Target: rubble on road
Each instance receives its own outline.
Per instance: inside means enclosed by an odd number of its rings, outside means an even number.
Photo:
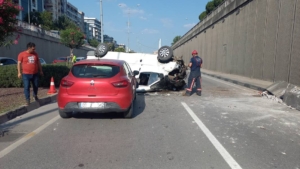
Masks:
[[[269,99],[274,101],[278,103],[283,103],[283,100],[280,98],[276,97],[276,96],[271,94],[267,91],[265,91],[261,93],[261,96]]]

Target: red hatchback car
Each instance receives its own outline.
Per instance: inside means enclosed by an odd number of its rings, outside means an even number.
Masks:
[[[57,58],[52,62],[55,63],[67,62],[68,59],[70,61],[72,59],[65,57],[59,57],[61,58]]]
[[[96,59],[94,60],[85,60],[75,63],[72,67],[68,75],[64,77],[61,81],[58,93],[57,101],[60,115],[63,118],[71,118],[73,112],[84,113],[97,113],[118,112],[123,113],[124,117],[128,118],[132,117],[133,111],[133,104],[136,97],[136,89],[138,84],[135,75],[140,73],[137,71],[132,72],[126,61],[106,59]]]

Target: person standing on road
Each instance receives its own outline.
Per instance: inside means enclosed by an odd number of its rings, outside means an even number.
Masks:
[[[30,105],[30,82],[32,82],[33,92],[33,97],[35,101],[38,101],[38,96],[37,98],[38,91],[39,73],[38,75],[38,71],[42,77],[43,73],[41,64],[38,55],[35,51],[35,44],[31,42],[30,41],[27,45],[27,50],[24,51],[18,54],[18,62],[17,66],[18,72],[18,78],[22,78],[23,79],[24,91],[26,101],[26,105]]]
[[[199,96],[201,96],[201,71],[203,60],[198,56],[198,52],[195,50],[191,52],[193,57],[192,57],[188,66],[189,68],[190,66],[190,74],[188,80],[188,85],[185,94],[185,96],[190,96],[192,93],[193,87],[196,82],[196,84],[197,92],[195,93]]]

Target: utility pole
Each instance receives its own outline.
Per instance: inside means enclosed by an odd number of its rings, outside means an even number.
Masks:
[[[30,25],[30,0],[28,0],[28,22]]]
[[[130,34],[129,36],[130,32],[130,20],[129,22],[130,15],[130,11],[129,9],[128,16],[128,24],[127,22],[128,28],[128,53],[130,49],[129,46],[129,42]]]
[[[100,17],[101,31],[101,42],[104,43],[103,36],[103,13],[102,0],[100,0]]]

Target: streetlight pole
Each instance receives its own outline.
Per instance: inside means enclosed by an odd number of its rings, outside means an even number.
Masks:
[[[30,25],[30,0],[28,0],[28,22]]]
[[[129,9],[128,16],[128,53],[130,49],[129,46],[129,38],[130,34],[129,36],[130,32],[130,24],[129,19],[130,15],[130,11]]]
[[[102,0],[100,0],[100,20],[101,24],[100,22],[101,26],[101,42],[104,43],[103,38],[103,11],[102,4]]]

